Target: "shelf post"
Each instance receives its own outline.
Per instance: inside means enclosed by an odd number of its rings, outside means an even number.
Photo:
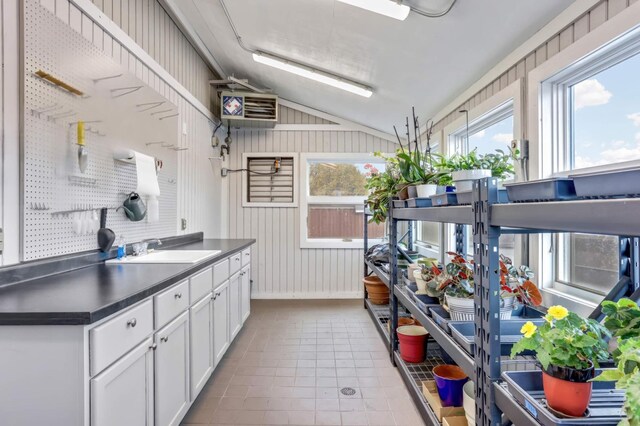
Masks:
[[[369,249],[368,244],[368,224],[367,205],[365,201],[363,212],[363,230],[364,254],[363,258],[364,268],[363,267],[364,274],[363,278],[366,278],[370,273],[366,259],[366,255]],[[364,299],[363,302],[365,310],[367,308],[366,299],[368,298],[368,294],[366,288],[363,282]]]
[[[456,253],[462,254],[462,255],[466,256],[468,248],[467,245],[467,226],[462,224],[455,224],[455,247]]]
[[[500,227],[491,226],[491,206],[498,201],[497,178],[485,178],[474,182],[472,210],[474,214],[473,233],[474,248],[475,322],[476,404],[476,426],[501,426],[501,413],[495,403],[493,384],[499,380],[500,374],[500,358],[501,354],[500,339],[500,282],[499,247]]]
[[[390,303],[391,310],[390,341],[391,350],[390,351],[391,361],[395,367],[395,361],[394,354],[398,347],[398,344],[396,331],[398,324],[398,300],[395,294],[394,289],[398,281],[398,270],[397,266],[398,258],[397,235],[398,221],[393,216],[394,212],[392,200],[389,201],[388,216],[390,229],[389,238],[389,267],[390,274],[389,279]]]

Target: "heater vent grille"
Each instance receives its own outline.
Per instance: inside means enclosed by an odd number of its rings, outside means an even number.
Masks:
[[[221,119],[230,121],[232,125],[240,127],[273,127],[278,119],[278,99],[277,95],[236,92],[221,92]]]

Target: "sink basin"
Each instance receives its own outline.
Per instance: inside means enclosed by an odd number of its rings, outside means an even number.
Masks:
[[[123,259],[112,259],[105,262],[107,264],[194,264],[203,261],[220,253],[220,250],[155,250],[145,255],[139,256],[128,256]]]

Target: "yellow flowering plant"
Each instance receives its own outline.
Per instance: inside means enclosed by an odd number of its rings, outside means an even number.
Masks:
[[[545,371],[549,365],[563,367],[569,367],[580,370],[589,368],[593,365],[598,366],[598,362],[609,359],[607,348],[607,339],[610,335],[609,331],[597,321],[590,319],[585,319],[563,307],[558,305],[549,308],[545,317],[545,322],[538,326],[530,322],[525,323],[521,330],[523,338],[514,345],[511,352],[511,358],[526,351],[535,352],[537,359]]]

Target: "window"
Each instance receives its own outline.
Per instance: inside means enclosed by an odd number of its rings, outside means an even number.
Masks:
[[[364,154],[352,154],[321,153],[317,154],[301,154],[302,167],[301,182],[303,190],[301,206],[301,248],[362,248],[364,227],[363,218],[364,201],[368,195],[365,186],[367,175],[378,170],[383,170],[385,166],[384,160]],[[382,239],[385,229],[384,225],[369,224],[369,240]]]
[[[637,83],[637,76],[640,71],[640,30],[634,28],[638,22],[616,25],[619,36],[612,39],[612,34],[603,30],[594,32],[590,40],[582,40],[530,73],[529,88],[540,92],[531,94],[531,111],[542,112],[540,117],[531,117],[530,124],[541,120],[541,126],[532,125],[529,131],[532,140],[539,139],[541,144],[537,149],[541,156],[533,175],[539,177],[592,167],[615,168],[627,161],[640,159],[640,88]],[[545,275],[544,282],[547,287],[589,302],[591,306],[600,301],[619,279],[618,237],[581,234],[559,234],[551,237],[540,237],[538,251]]]
[[[297,207],[297,186],[296,182],[297,170],[297,153],[244,153],[243,157],[242,184],[242,199],[243,207]]]

